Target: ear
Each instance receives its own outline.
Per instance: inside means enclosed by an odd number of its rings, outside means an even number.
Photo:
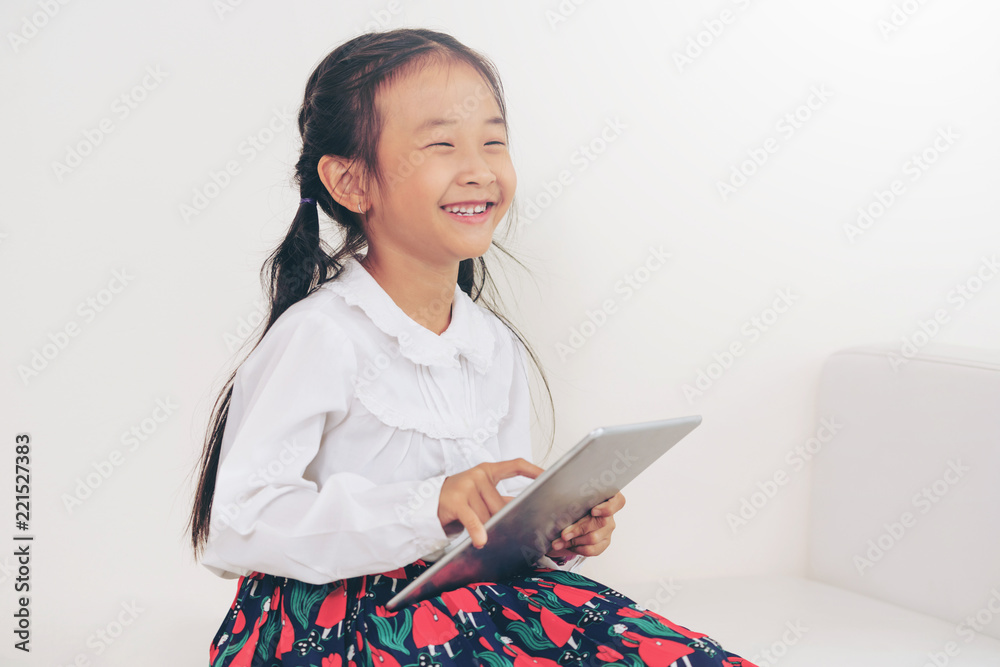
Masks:
[[[367,200],[364,184],[358,175],[361,171],[356,162],[339,156],[331,155],[325,155],[320,158],[317,168],[318,174],[326,189],[335,200],[349,210],[355,211],[359,209],[366,210],[369,204]]]

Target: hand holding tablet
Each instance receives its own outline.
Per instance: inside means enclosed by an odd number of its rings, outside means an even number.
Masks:
[[[535,479],[544,469],[522,458],[496,462],[483,462],[465,471],[447,477],[441,488],[438,511],[438,517],[446,531],[456,520],[462,523],[476,548],[483,548],[488,538],[483,524],[503,508],[511,497],[500,496],[496,486],[500,480],[519,475]]]
[[[544,554],[550,557],[570,557],[581,555],[590,557],[599,555],[609,546],[612,533],[615,527],[614,514],[624,506],[626,500],[619,490],[613,497],[595,506],[586,516],[565,528],[552,544],[553,551]]]
[[[702,422],[700,415],[596,428],[546,470],[522,459],[485,463],[445,479],[439,502],[439,518],[445,527],[459,522],[467,528],[468,537],[450,546],[443,555],[386,604],[389,611],[471,582],[501,578],[532,566],[543,555],[552,550],[553,542],[569,529],[573,553],[598,548],[613,528],[613,515],[625,502],[620,490]],[[496,490],[496,482],[520,473],[535,480],[510,501]],[[592,511],[599,508],[601,515],[594,517]]]

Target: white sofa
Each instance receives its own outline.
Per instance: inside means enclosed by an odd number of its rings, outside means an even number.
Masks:
[[[1000,667],[1000,352],[934,344],[907,358],[888,345],[842,349],[828,358],[821,372],[816,419],[833,418],[843,424],[832,440],[822,446],[812,460],[808,533],[800,537],[807,542],[808,560],[803,575],[734,577],[676,582],[674,592],[663,581],[625,586],[621,591],[638,601],[670,598],[657,611],[683,625],[707,633],[727,648],[763,667],[869,667]]]

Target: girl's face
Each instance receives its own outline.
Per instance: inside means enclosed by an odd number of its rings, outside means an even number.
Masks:
[[[365,218],[369,241],[379,254],[405,253],[426,264],[450,271],[459,261],[484,255],[490,245],[494,230],[507,211],[516,187],[516,178],[499,109],[489,88],[479,72],[466,63],[456,62],[441,64],[432,62],[392,81],[377,95],[383,123],[377,154],[384,180],[382,189],[371,193],[371,205]],[[475,212],[471,216],[449,211],[456,206]]]

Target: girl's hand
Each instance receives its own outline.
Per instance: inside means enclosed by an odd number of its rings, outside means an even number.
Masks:
[[[613,515],[625,505],[625,498],[620,491],[609,499],[595,506],[587,516],[566,527],[552,544],[552,549],[545,556],[567,558],[577,555],[596,556],[600,554],[609,546],[612,533],[615,527]]]
[[[466,528],[475,548],[481,548],[486,542],[487,536],[483,524],[506,504],[511,497],[500,495],[496,488],[496,484],[503,479],[519,475],[535,478],[545,470],[523,458],[518,458],[499,462],[483,462],[463,472],[446,477],[441,488],[438,511],[438,516],[442,526],[447,531],[449,525],[457,520]]]

